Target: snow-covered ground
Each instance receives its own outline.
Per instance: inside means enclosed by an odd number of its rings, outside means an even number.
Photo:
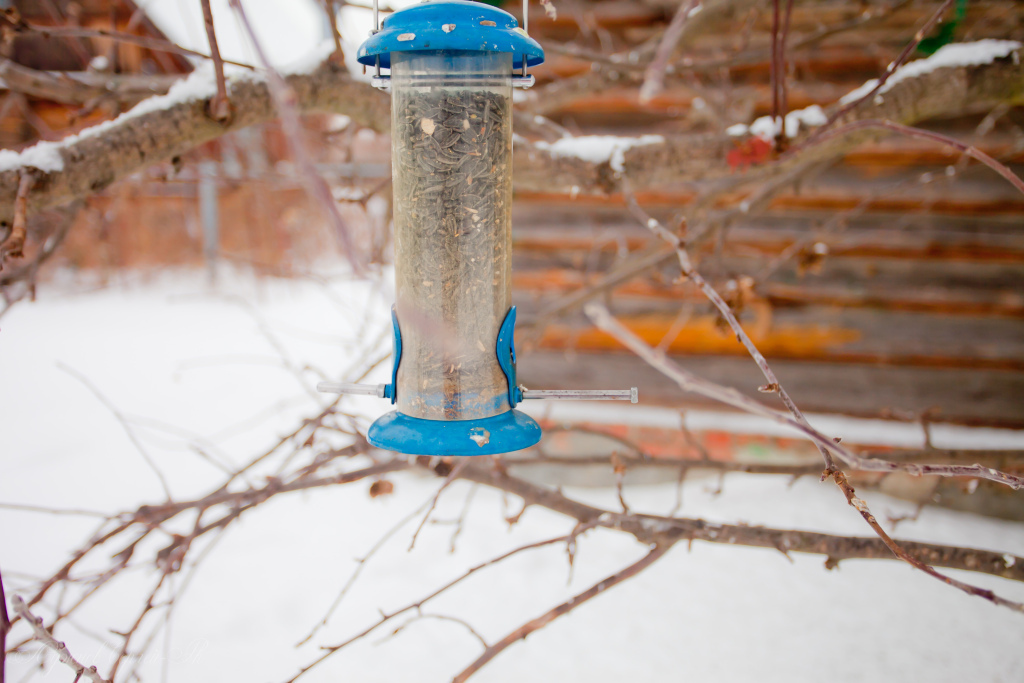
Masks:
[[[119,413],[178,498],[203,494],[223,476],[195,448],[226,464],[239,464],[256,455],[326,401],[310,391],[318,376],[308,365],[336,379],[362,355],[388,351],[388,294],[338,279],[328,287],[308,282],[255,281],[239,275],[212,292],[196,274],[129,278],[103,290],[68,284],[42,287],[37,303],[20,305],[0,320],[0,503],[115,511],[164,500],[160,483],[99,393]],[[821,558],[698,543],[678,546],[650,569],[508,649],[474,678],[482,682],[756,681],[1024,681],[1024,617],[966,596],[895,562],[851,561],[826,572]],[[393,495],[370,500],[367,482],[279,497],[244,516],[211,550],[174,609],[170,637],[159,634],[140,668],[145,680],[204,682],[287,680],[325,644],[340,642],[375,621],[378,615],[422,597],[471,566],[522,544],[566,533],[572,522],[532,507],[511,530],[502,517],[519,506],[483,488],[476,490],[454,553],[448,552],[453,526],[472,489],[460,481],[447,490],[412,552],[407,551],[417,516],[372,559],[328,626],[303,647],[294,647],[318,621],[364,555],[385,531],[428,501],[440,485],[437,479],[399,474]],[[455,590],[423,608],[425,614],[458,616],[490,642],[642,556],[647,550],[623,535],[601,530],[582,537],[571,576],[563,545],[534,550],[479,572]],[[812,480],[730,475],[718,496],[716,480],[691,479],[685,486],[681,516],[866,535],[867,529],[833,486]],[[403,618],[329,659],[303,681],[447,681],[478,655],[482,644],[460,623],[426,617],[389,637]],[[94,530],[97,519],[0,509],[0,562],[9,591],[28,595],[36,578],[51,574]],[[127,628],[157,571],[140,565],[57,632],[79,659],[107,668],[117,637],[108,631]],[[1024,556],[1024,525],[927,508],[917,521],[899,525],[900,537],[997,549]],[[664,513],[673,507],[676,489],[668,485],[628,489],[625,497],[635,510]],[[1024,586],[982,575],[957,574],[1014,600],[1024,600]],[[906,503],[868,493],[868,501],[880,517],[912,511]],[[616,509],[612,490],[568,490],[571,496]],[[50,656],[37,680],[69,681],[73,676]],[[22,680],[39,657],[21,655],[8,662],[12,681]],[[388,407],[374,398],[352,398],[351,408],[372,416]],[[52,601],[38,612],[49,620]],[[189,573],[173,577],[180,589]]]

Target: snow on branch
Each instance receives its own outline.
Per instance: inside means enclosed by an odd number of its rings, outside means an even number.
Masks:
[[[21,152],[1,151],[0,156],[0,222],[10,224],[14,215],[14,202],[22,170],[31,168],[38,179],[29,197],[28,210],[32,213],[97,193],[114,182],[152,164],[168,160],[204,143],[241,128],[273,120],[277,114],[265,77],[258,73],[235,71],[227,77],[228,93],[234,106],[233,116],[224,123],[210,116],[209,101],[217,95],[216,75],[208,64],[174,85],[166,94],[149,98],[115,119],[92,127],[56,142],[41,142]],[[343,113],[361,125],[379,129],[389,121],[387,96],[354,79],[344,66],[322,59],[326,48],[315,49],[319,62],[309,60],[286,72],[288,84],[295,94],[298,108],[307,112]]]
[[[555,157],[575,157],[594,164],[608,163],[616,173],[622,173],[624,169],[625,152],[632,147],[665,143],[665,137],[658,135],[645,135],[638,137],[626,137],[595,135],[565,137],[552,143],[541,141],[534,143],[534,147],[548,152]]]
[[[987,65],[998,59],[1012,57],[1015,64],[1021,63],[1018,51],[1023,45],[1016,41],[989,39],[979,41],[946,45],[929,57],[912,62],[898,68],[877,91],[876,96],[880,96],[894,88],[900,82],[932,73],[938,69]],[[878,79],[871,79],[838,100],[842,105],[857,101],[872,91],[878,84]]]
[[[820,105],[811,105],[804,109],[788,112],[784,118],[784,132],[787,138],[795,138],[802,129],[808,129],[823,125],[828,119]],[[773,140],[781,133],[779,121],[771,116],[758,117],[751,125],[741,124],[736,124],[726,129],[727,134],[734,137],[738,137],[750,134],[761,138],[767,141]]]

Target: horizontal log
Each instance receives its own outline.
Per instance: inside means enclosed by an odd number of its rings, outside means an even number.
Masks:
[[[1024,321],[1019,317],[995,317],[910,311],[893,311],[809,305],[777,309],[764,302],[754,301],[745,305],[739,319],[753,341],[768,358],[801,359],[895,367],[978,368],[1024,371]],[[717,313],[697,312],[676,328],[680,305],[618,297],[611,306],[621,322],[650,345],[668,344],[669,352],[688,355],[707,354],[747,355],[743,347],[720,321]],[[615,352],[624,350],[615,339],[575,316],[564,317],[523,339],[522,346],[569,350]],[[528,322],[525,303],[520,309]]]
[[[804,411],[833,413],[882,418],[897,416],[905,419],[928,414],[935,420],[975,425],[1024,428],[1024,371],[890,366],[773,359],[768,360],[794,400]],[[594,353],[533,350],[522,350],[517,369],[521,382],[529,388],[597,388],[622,385],[639,386],[641,404],[668,406],[675,408],[721,406],[682,392],[678,386],[638,358],[627,353]],[[672,360],[696,374],[741,391],[773,407],[783,409],[776,396],[757,392],[765,379],[749,357],[693,356],[674,355]]]

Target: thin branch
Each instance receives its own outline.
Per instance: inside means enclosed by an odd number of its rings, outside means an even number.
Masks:
[[[773,109],[772,116],[773,124],[777,127],[774,142],[776,149],[782,149],[788,139],[785,129],[785,117],[788,112],[787,89],[786,45],[789,30],[793,4],[793,0],[787,0],[785,13],[781,20],[781,28],[779,13],[779,0],[773,0],[773,21],[772,36],[773,58],[771,62],[771,79],[773,99]]]
[[[435,508],[438,501],[443,491],[457,478],[459,473],[469,462],[467,458],[461,458],[448,474],[442,485],[433,497],[427,510],[413,535],[408,550],[413,550],[418,536]]]
[[[26,223],[27,219],[28,196],[35,181],[35,176],[33,172],[23,168],[20,175],[20,179],[14,205],[14,216],[10,234],[6,240],[0,244],[0,269],[2,269],[3,263],[8,257],[21,259],[24,255],[24,247],[27,235]]]
[[[974,476],[998,482],[1015,489],[1024,488],[1024,478],[979,465],[937,465],[910,463],[899,463],[860,457],[812,428],[799,408],[786,391],[763,355],[750,338],[727,303],[693,266],[688,253],[680,238],[642,210],[634,197],[629,196],[629,207],[635,217],[657,235],[675,247],[682,273],[692,281],[716,307],[758,366],[768,383],[766,390],[779,395],[783,403],[793,416],[791,420],[734,391],[719,387],[686,373],[691,378],[698,381],[701,387],[688,389],[750,412],[754,405],[758,413],[797,427],[817,445],[825,463],[827,474],[838,470],[831,453],[835,452],[852,468],[865,471],[890,472],[902,471],[917,475],[932,474],[943,476]],[[623,329],[603,306],[592,304],[586,310],[593,321],[600,327],[599,319],[611,327],[605,331],[623,341],[614,330]],[[639,355],[664,373],[668,361],[663,352],[657,352],[629,333],[646,351]],[[636,347],[626,344],[636,352]]]
[[[793,0],[787,0],[786,10],[783,22],[782,33],[779,46],[779,55],[780,77],[778,82],[780,94],[780,107],[784,123],[784,118],[788,110],[787,76],[788,71],[786,63],[786,51],[791,22],[793,5]]]
[[[232,106],[228,98],[224,68],[224,64],[219,49],[213,19],[210,0],[201,0],[204,22],[215,72],[217,88],[217,93],[210,101],[210,115],[217,121],[226,121],[230,118]]]
[[[949,8],[954,4],[955,0],[945,0],[941,6],[933,13],[925,23],[914,35],[913,39],[890,65],[869,91],[857,99],[847,103],[831,114],[825,124],[816,131],[804,144],[808,144],[819,138],[838,120],[846,114],[874,96],[916,49],[923,39],[927,36]]]
[[[690,0],[681,4],[673,17],[655,51],[654,57],[644,72],[644,78],[639,93],[639,101],[643,104],[647,104],[664,90],[665,73],[672,55],[684,33],[686,24],[691,15],[697,12],[700,5],[700,0]]]
[[[22,511],[47,514],[59,515],[82,516],[95,517],[107,520],[112,519],[110,515],[96,510],[80,509],[53,508],[49,507],[24,504],[6,503],[0,503],[0,509]]]
[[[45,37],[79,37],[107,39],[117,42],[137,45],[150,50],[167,52],[210,60],[212,56],[204,53],[192,50],[162,39],[103,29],[88,28],[72,26],[42,26],[27,24],[20,29],[19,33],[35,33]],[[224,59],[224,63],[252,70],[256,69],[253,65]]]
[[[518,628],[493,645],[487,648],[480,656],[453,679],[453,683],[463,683],[499,654],[513,644],[545,626],[601,593],[638,574],[663,556],[671,546],[658,545],[637,562],[622,570],[609,576],[595,585]]]
[[[840,136],[863,129],[874,128],[880,128],[890,130],[911,137],[916,137],[935,142],[954,148],[984,164],[1003,177],[1022,193],[1024,193],[1024,181],[1005,165],[979,149],[948,136],[882,119],[868,119],[847,124],[831,130],[821,137],[822,141],[834,136]]]
[[[437,497],[431,497],[392,527],[378,540],[364,556],[356,559],[357,566],[336,597],[326,612],[324,616],[306,636],[297,643],[295,647],[300,647],[313,638],[321,628],[326,626],[329,620],[358,578],[368,562],[385,544],[390,538],[425,509]]]
[[[767,408],[732,389],[726,388],[696,377],[653,349],[613,317],[604,306],[592,302],[584,309],[588,316],[601,329],[609,333],[653,367],[672,379],[685,391],[691,391],[736,406],[749,412],[767,417],[796,428],[813,441],[824,451],[831,450],[856,462],[859,458],[804,423]],[[831,476],[844,493],[849,504],[857,509],[868,524],[896,556],[937,579],[966,593],[1023,613],[1024,605],[1004,599],[990,591],[945,576],[906,552],[882,529],[863,500],[859,499],[841,471],[826,469],[824,476]],[[989,473],[988,478],[1020,488],[1024,479],[988,468],[973,467],[968,468],[933,466],[946,472],[967,469]],[[900,468],[896,463],[887,463],[892,468]]]
[[[327,14],[330,27],[335,46],[335,51],[334,55],[342,64],[344,59],[344,54],[340,31],[338,27],[337,18],[337,13],[335,5],[335,0],[323,0]]]
[[[393,630],[391,636],[396,635],[414,622],[423,619],[434,619],[453,622],[462,626],[481,643],[484,648],[489,647],[483,636],[466,621],[456,617],[438,614],[423,613],[414,616],[404,623]]]
[[[293,677],[285,683],[293,683],[334,654],[351,644],[365,637],[390,620],[406,612],[419,609],[428,602],[432,600],[486,567],[497,564],[513,556],[525,551],[571,540],[572,536],[559,536],[519,547],[473,567],[427,596],[389,614],[382,614],[379,620],[359,633],[336,645],[323,647],[324,654],[303,668]]]
[[[74,658],[64,643],[58,640],[44,627],[42,618],[35,616],[23,600],[17,595],[12,595],[11,601],[15,612],[30,626],[36,639],[40,641],[43,645],[56,653],[60,662],[67,665],[75,671],[76,675],[75,682],[84,677],[95,683],[111,683],[99,674],[95,666],[86,666]]]
[[[0,683],[5,683],[6,649],[6,639],[11,625],[7,608],[7,602],[3,582],[2,572],[0,572]]]
[[[367,275],[366,264],[354,241],[349,227],[339,212],[330,189],[318,171],[305,143],[303,130],[299,117],[296,95],[281,76],[271,65],[239,0],[229,0],[230,7],[235,11],[254,46],[260,61],[267,72],[268,86],[294,159],[310,194],[318,203],[328,219],[355,274],[360,277]]]
[[[157,477],[168,501],[173,498],[167,481],[151,456],[136,435],[128,421],[112,402],[94,385],[83,375],[76,370],[62,363],[58,363],[57,367],[76,379],[98,399],[113,415],[120,424],[131,442],[136,448],[144,460]]]
[[[138,630],[147,614],[154,608],[154,601],[164,582],[174,569],[168,564],[161,573],[160,577],[135,621],[128,631],[117,634],[123,636],[123,643],[113,663],[109,677],[112,682],[115,678],[118,670],[128,653],[129,645],[133,636]]]
[[[714,304],[758,366],[771,388],[778,393],[783,403],[797,421],[806,427],[810,427],[802,413],[781,384],[764,357],[742,327],[729,306],[713,287],[693,267],[688,253],[681,239],[669,231],[659,222],[641,209],[631,192],[628,196],[628,204],[631,212],[654,233],[675,247],[683,275],[689,278],[705,295]],[[835,470],[835,464],[828,450],[819,444],[819,449],[823,457],[827,470]]]
[[[780,22],[780,0],[772,0],[771,52],[770,65],[770,84],[772,95],[771,117],[773,125],[779,126],[780,104],[778,83],[780,76],[779,54]],[[774,135],[776,142],[784,132]]]

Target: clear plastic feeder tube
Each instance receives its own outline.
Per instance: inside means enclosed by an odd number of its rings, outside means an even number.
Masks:
[[[403,346],[397,377],[397,408],[406,415],[433,420],[467,420],[493,416],[509,410],[507,381],[495,357],[498,330],[511,305],[512,57],[510,53],[421,51],[391,53],[391,75],[396,287],[397,311]]]

